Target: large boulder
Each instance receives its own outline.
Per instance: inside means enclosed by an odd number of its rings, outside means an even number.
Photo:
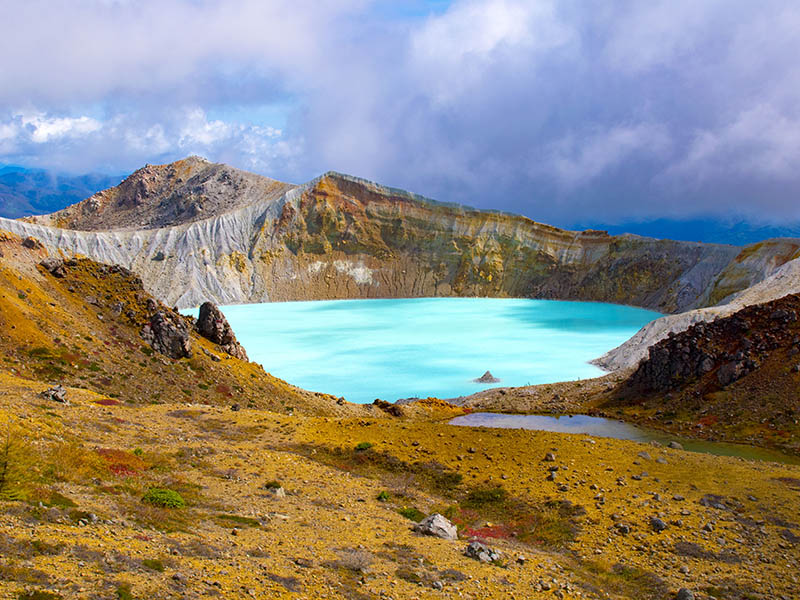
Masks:
[[[413,529],[419,533],[437,537],[447,540],[456,540],[458,536],[456,527],[446,518],[442,515],[437,513],[427,517],[415,525]]]
[[[66,390],[63,386],[59,384],[44,391],[40,393],[40,396],[48,400],[49,400],[65,404],[70,404],[66,398]]]
[[[49,257],[40,262],[40,265],[53,276],[59,278],[63,278],[66,274],[64,261],[54,257]]]
[[[195,326],[196,330],[200,335],[218,345],[228,354],[237,358],[247,361],[248,357],[244,349],[238,342],[233,331],[222,312],[212,302],[205,302],[200,306],[198,319]]]
[[[191,356],[191,342],[188,327],[184,321],[176,314],[159,311],[152,315],[141,331],[142,338],[149,343],[154,350],[171,358],[177,359]]]

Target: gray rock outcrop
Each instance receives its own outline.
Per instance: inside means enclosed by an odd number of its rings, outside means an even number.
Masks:
[[[69,404],[69,403],[66,397],[66,390],[63,386],[59,384],[44,391],[39,394],[45,399],[65,404]]]
[[[458,536],[456,527],[446,518],[440,514],[436,513],[427,517],[412,527],[415,531],[424,535],[428,535],[447,540],[456,540]]]
[[[486,563],[497,562],[500,558],[500,553],[486,545],[477,541],[472,541],[466,548],[464,552],[465,556]]]
[[[62,278],[66,276],[64,261],[60,259],[52,257],[49,257],[40,262],[41,266],[52,275],[57,278]]]
[[[178,359],[191,356],[191,341],[188,326],[177,314],[158,311],[152,315],[141,331],[142,338],[157,352],[174,359]]]

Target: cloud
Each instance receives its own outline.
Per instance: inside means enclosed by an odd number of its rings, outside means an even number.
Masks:
[[[300,182],[332,168],[448,200],[513,211],[558,224],[604,219],[743,214],[778,220],[800,217],[796,201],[800,186],[800,72],[793,57],[800,55],[800,6],[791,0],[627,1],[587,4],[576,0],[456,0],[389,12],[379,0],[74,0],[7,0],[0,11],[0,52],[9,58],[0,70],[0,159],[62,169],[119,171],[195,153],[284,179]]]
[[[640,158],[646,156],[661,157],[669,150],[671,142],[668,132],[663,126],[642,123],[631,126],[622,125],[599,131],[592,131],[583,136],[569,135],[553,144],[549,159],[544,165],[543,174],[551,174],[567,187],[573,187],[588,183],[599,175],[617,167],[629,160],[633,156]]]

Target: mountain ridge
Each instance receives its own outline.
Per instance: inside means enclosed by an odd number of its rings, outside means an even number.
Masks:
[[[141,275],[147,290],[169,305],[187,308],[209,300],[219,304],[318,299],[441,296],[488,296],[600,301],[640,306],[679,316],[668,316],[623,350],[624,357],[642,356],[643,348],[672,331],[687,327],[687,319],[714,318],[735,296],[768,279],[800,256],[800,239],[774,239],[744,247],[664,240],[628,235],[612,236],[601,230],[570,231],[537,222],[527,217],[437,201],[332,170],[297,187],[192,157],[183,161],[141,169],[116,187],[103,192],[108,210],[85,210],[92,198],[58,213],[19,221],[0,219],[0,228],[39,239],[54,253],[86,256],[105,263],[120,264]],[[138,182],[158,169],[188,175],[165,177],[165,186],[138,187]],[[788,267],[788,291],[800,291],[800,271]],[[606,358],[599,363],[612,369],[628,366],[623,359]],[[146,228],[131,229],[132,216],[148,215]],[[215,200],[234,187],[229,182],[241,182],[237,197]],[[167,200],[184,201],[185,211],[175,211]],[[197,212],[190,208],[199,202],[213,209]],[[681,316],[696,308],[702,312]],[[53,228],[52,223],[72,228]]]

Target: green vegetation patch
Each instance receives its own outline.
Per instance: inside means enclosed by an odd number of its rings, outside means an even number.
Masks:
[[[150,488],[142,498],[142,502],[164,508],[183,508],[186,504],[181,495],[177,492],[169,489],[159,488]]]
[[[414,522],[419,522],[427,516],[415,507],[403,507],[398,509],[398,513]]]
[[[261,523],[255,518],[231,514],[221,514],[214,517],[218,520],[223,522],[223,524],[231,524],[255,528],[261,527]]]
[[[165,567],[161,560],[157,559],[145,559],[141,562],[145,567],[151,570],[159,572],[165,572]]]

